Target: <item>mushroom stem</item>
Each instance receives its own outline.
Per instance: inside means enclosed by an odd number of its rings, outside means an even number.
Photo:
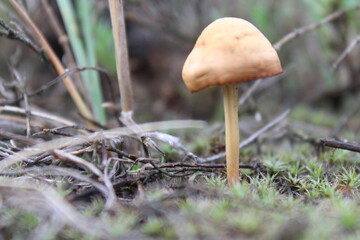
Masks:
[[[227,177],[228,183],[231,187],[239,181],[239,145],[240,139],[238,119],[238,93],[237,84],[223,85],[224,110],[225,120],[225,126],[226,148]]]

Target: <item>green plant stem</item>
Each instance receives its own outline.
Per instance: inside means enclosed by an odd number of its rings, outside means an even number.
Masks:
[[[96,36],[94,36],[94,25],[93,2],[86,0],[79,0],[75,2],[78,3],[78,7],[80,19],[81,24],[84,36],[86,57],[88,65],[93,67],[97,66],[96,53],[96,48],[94,39],[96,39]],[[102,107],[103,100],[102,87],[101,88],[99,73],[96,71],[90,71],[88,72],[90,80],[89,87],[89,92],[91,95],[91,99],[93,102],[93,110],[95,115],[100,123],[105,124],[106,122],[106,117],[104,109]]]

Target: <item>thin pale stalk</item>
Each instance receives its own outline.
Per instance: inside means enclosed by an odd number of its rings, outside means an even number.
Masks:
[[[228,184],[231,186],[235,185],[239,180],[240,173],[239,172],[239,145],[240,139],[238,119],[238,92],[236,84],[231,84],[229,85],[224,85],[223,90],[224,105],[225,125],[226,148],[226,152],[227,174]]]
[[[128,55],[125,24],[123,4],[123,0],[109,0],[109,6],[111,17],[112,27],[115,47],[116,65],[119,84],[121,99],[121,104],[122,112],[128,115],[127,113],[132,113],[133,109],[133,102],[131,81],[130,76]]]

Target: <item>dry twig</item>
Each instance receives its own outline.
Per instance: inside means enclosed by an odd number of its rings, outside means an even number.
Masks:
[[[13,29],[8,25],[1,19],[0,20],[0,26],[4,28],[5,30],[6,31],[0,30],[0,36],[3,36],[9,39],[17,40],[21,42],[27,46],[31,49],[38,55],[39,55],[42,60],[46,60],[46,58],[44,56],[44,52],[34,43],[25,35],[14,29]]]
[[[6,138],[4,139],[14,140],[27,144],[35,144],[40,142],[39,140],[28,137],[27,137],[20,135],[9,132],[6,131],[0,128],[0,138]]]
[[[320,139],[320,143],[324,146],[340,149],[342,149],[346,150],[360,153],[360,145],[353,144],[345,142],[335,140],[331,139]]]
[[[73,74],[77,72],[80,72],[89,70],[93,70],[97,71],[102,74],[106,78],[104,78],[109,85],[109,89],[113,89],[111,82],[111,80],[107,72],[103,68],[97,67],[75,67],[68,69],[62,74],[53,79],[47,83],[43,85],[37,89],[27,94],[28,97],[33,97],[39,94],[40,94],[61,81]],[[0,99],[0,105],[10,104],[14,104],[19,102],[19,101],[23,100],[24,96],[22,96],[15,99]],[[115,102],[114,92],[110,91],[109,94],[111,101]]]
[[[277,50],[280,50],[283,45],[292,40],[306,33],[314,30],[332,21],[333,21],[349,12],[359,10],[360,8],[360,4],[348,9],[342,9],[332,13],[324,18],[320,21],[316,23],[313,23],[309,25],[299,28],[298,28],[291,32],[287,34],[283,37],[276,43],[272,46]]]
[[[333,70],[336,70],[340,64],[351,52],[359,43],[360,45],[360,35],[357,35],[350,43],[342,53],[333,64],[332,66]]]
[[[246,139],[240,143],[239,148],[242,148],[254,141],[262,134],[278,124],[283,120],[286,118],[290,111],[291,110],[287,110],[277,117],[260,129],[254,133]],[[201,162],[208,162],[217,160],[225,157],[227,153],[223,152],[216,155],[206,158],[199,158],[198,161]]]

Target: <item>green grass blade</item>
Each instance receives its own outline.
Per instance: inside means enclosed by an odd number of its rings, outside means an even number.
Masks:
[[[86,54],[89,66],[97,66],[96,53],[96,48],[94,39],[96,39],[93,26],[94,26],[94,16],[93,12],[94,8],[93,1],[83,0],[79,0],[75,2],[77,3],[78,15],[80,19],[80,22],[83,33],[85,45]],[[106,123],[106,116],[104,111],[101,105],[103,101],[103,97],[101,89],[99,74],[96,70],[88,72],[90,78],[91,84],[91,95],[95,102],[97,107],[94,110],[95,115],[101,123]]]
[[[64,22],[77,63],[80,66],[96,66],[95,46],[93,39],[91,25],[91,12],[92,6],[91,1],[83,1],[79,2],[80,13],[80,19],[82,23],[83,33],[85,40],[86,50],[85,52],[84,45],[80,37],[80,31],[76,19],[74,8],[70,0],[58,0],[57,2]],[[81,73],[85,85],[92,107],[93,112],[96,120],[103,124],[106,122],[106,118],[104,110],[101,106],[103,99],[98,72],[88,72],[86,71]]]

